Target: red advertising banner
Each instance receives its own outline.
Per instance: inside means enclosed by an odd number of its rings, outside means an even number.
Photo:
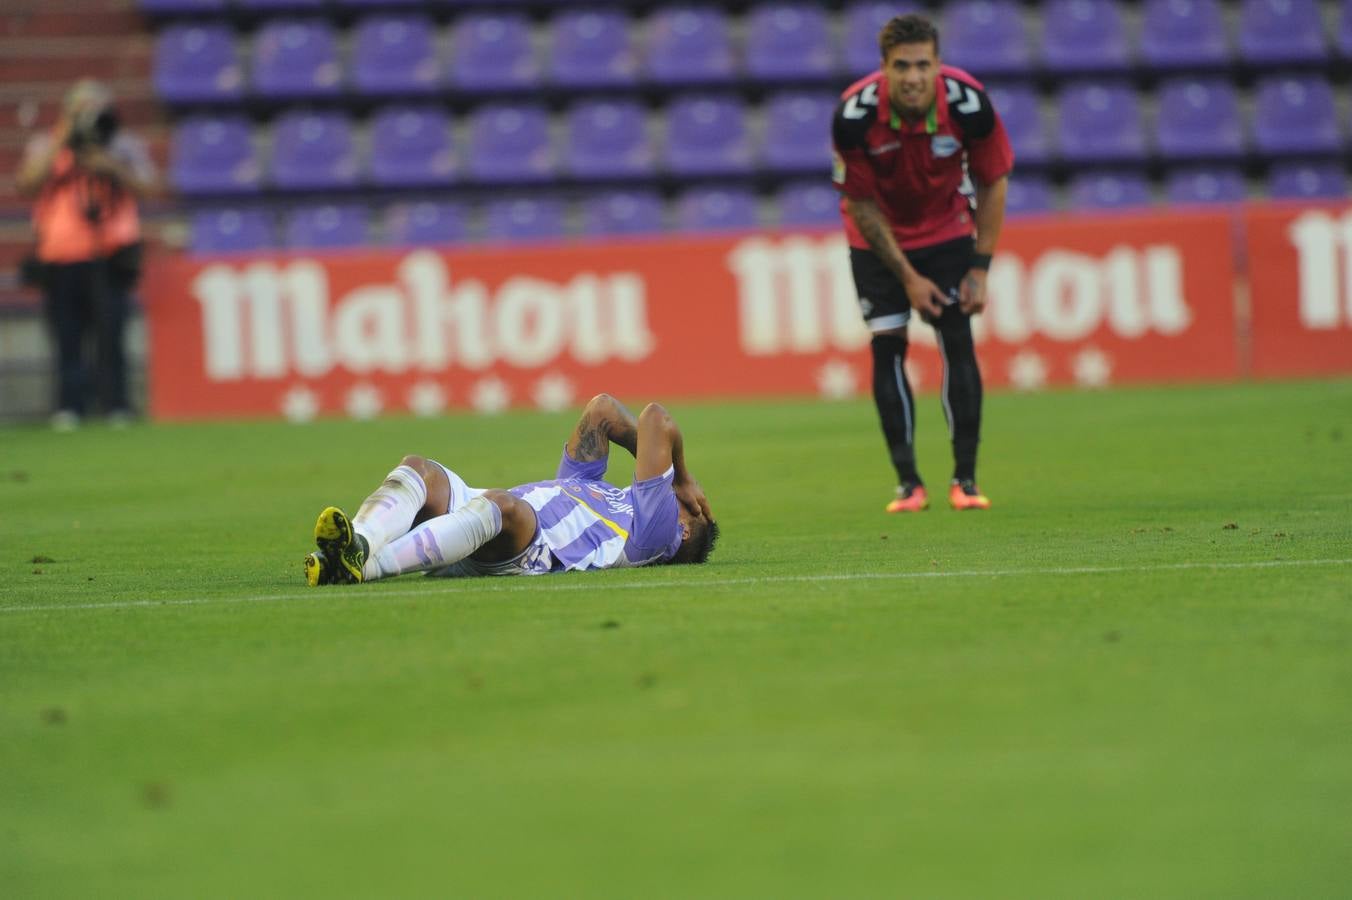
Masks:
[[[1352,206],[1330,207],[1278,207],[1251,207],[1244,215],[1252,315],[1252,373],[1257,376],[1310,376],[1352,372]]]
[[[556,409],[572,407],[602,389],[638,399],[821,394],[837,398],[870,391],[869,334],[862,324],[841,234],[779,233],[501,249],[374,251],[357,254],[166,260],[150,272],[144,291],[150,329],[150,406],[156,418],[282,415],[299,421],[319,415],[435,414],[451,408],[492,412],[512,405]],[[983,371],[990,386],[1085,385],[1237,376],[1230,220],[1223,214],[1058,220],[1010,225],[990,274],[991,308],[976,321]],[[941,384],[942,365],[929,328],[916,323],[912,330],[911,376],[921,391]]]

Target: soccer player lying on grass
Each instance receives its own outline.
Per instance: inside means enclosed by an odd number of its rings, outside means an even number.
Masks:
[[[600,393],[589,402],[563,452],[556,478],[503,490],[470,488],[460,476],[434,460],[407,455],[350,520],[339,507],[327,507],[314,526],[317,551],[306,556],[304,570],[308,585],[358,583],[414,572],[441,576],[534,575],[573,570],[619,568],[668,563],[704,563],[719,533],[703,490],[685,466],[681,432],[664,408],[652,402],[636,418],[613,397]],[[603,481],[611,442],[625,448],[635,457],[634,484],[622,489]]]

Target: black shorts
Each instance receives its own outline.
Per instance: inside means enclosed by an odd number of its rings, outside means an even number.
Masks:
[[[905,326],[911,321],[912,307],[903,285],[872,251],[852,247],[850,251],[852,273],[862,314],[871,331],[875,333]],[[957,306],[960,282],[969,270],[974,252],[974,238],[964,237],[919,249],[905,251],[906,257],[918,272],[935,283],[951,300],[942,318],[946,319],[953,315],[966,317]]]

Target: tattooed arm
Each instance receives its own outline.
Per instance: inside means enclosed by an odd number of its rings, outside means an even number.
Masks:
[[[567,444],[568,456],[579,462],[589,462],[605,458],[608,454],[610,442],[625,448],[633,456],[637,451],[637,422],[634,416],[625,406],[612,396],[602,393],[592,398],[585,408]]]
[[[874,253],[893,273],[903,285],[913,307],[920,312],[932,317],[940,316],[945,300],[944,295],[932,281],[919,274],[911,265],[897,243],[885,215],[873,199],[847,198],[847,211]]]

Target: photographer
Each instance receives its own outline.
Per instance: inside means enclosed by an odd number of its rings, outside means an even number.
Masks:
[[[16,177],[19,192],[34,199],[32,218],[37,240],[25,277],[42,288],[44,313],[55,348],[57,399],[52,425],[59,430],[73,430],[86,412],[91,387],[95,389],[98,409],[114,424],[123,424],[130,418],[124,341],[132,290],[140,272],[141,233],[137,202],[156,189],[157,175],[143,142],[120,127],[109,90],[97,81],[83,80],[74,85],[64,99],[61,117],[49,132],[34,135],[28,143]],[[94,379],[86,362],[86,349],[92,343]]]

